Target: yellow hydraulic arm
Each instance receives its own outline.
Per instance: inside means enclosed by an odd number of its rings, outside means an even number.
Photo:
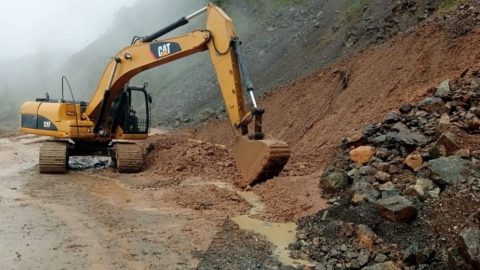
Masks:
[[[179,59],[203,51],[209,51],[217,76],[231,124],[236,134],[235,151],[237,165],[244,178],[238,184],[244,187],[273,177],[279,174],[290,157],[290,150],[287,144],[264,134],[262,130],[262,121],[263,109],[258,108],[253,93],[253,86],[248,75],[240,48],[240,44],[231,19],[223,10],[212,4],[208,6],[145,38],[139,40],[131,46],[127,47],[114,57],[106,69],[95,93],[85,111],[84,117],[95,123],[94,133],[104,137],[113,135],[116,131],[106,124],[106,114],[115,98],[135,75],[141,72]],[[187,35],[155,41],[161,36],[185,24],[190,20],[207,11],[206,29],[196,30]],[[243,92],[243,84],[252,97],[253,107],[250,113],[246,111]],[[248,125],[253,119],[256,127],[249,134]]]
[[[206,29],[194,31],[186,35],[158,41],[149,42],[148,37],[141,42],[125,48],[113,58],[105,70],[98,87],[87,107],[85,113],[90,120],[94,120],[96,127],[95,133],[106,134],[110,132],[101,130],[101,125],[110,106],[117,95],[134,76],[141,72],[179,59],[200,52],[209,50],[214,67],[216,71],[222,93],[231,123],[233,127],[242,130],[241,135],[245,135],[247,130],[240,128],[243,123],[247,123],[250,114],[246,115],[241,78],[235,50],[238,45],[237,36],[231,19],[219,8],[210,4],[205,8],[192,16],[198,15],[202,12],[208,12]]]

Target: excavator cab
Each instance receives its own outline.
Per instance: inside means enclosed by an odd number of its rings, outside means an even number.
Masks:
[[[112,131],[115,131],[117,127],[121,128],[124,134],[148,134],[150,130],[151,116],[150,106],[153,101],[152,95],[148,93],[146,89],[148,86],[147,82],[142,86],[125,86],[123,91],[117,95],[111,105],[107,116],[112,119]]]

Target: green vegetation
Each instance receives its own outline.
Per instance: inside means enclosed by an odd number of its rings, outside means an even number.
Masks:
[[[442,14],[450,12],[454,10],[460,5],[465,3],[469,0],[442,0],[439,5],[438,8],[438,12],[436,13]]]
[[[368,2],[368,0],[355,0],[348,9],[347,12],[347,17],[349,18],[353,18],[361,16],[364,8]]]

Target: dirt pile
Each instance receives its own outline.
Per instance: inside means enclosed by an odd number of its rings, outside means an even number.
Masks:
[[[453,82],[447,80],[431,90],[433,95],[422,100],[415,106],[407,103],[400,106],[399,112],[389,112],[380,123],[367,125],[362,131],[344,138],[340,146],[343,152],[321,177],[320,184],[335,205],[331,208],[300,221],[299,241],[291,245],[292,256],[309,257],[333,269],[355,269],[369,265],[390,264],[394,267],[418,267],[422,269],[475,269],[478,258],[479,239],[477,233],[479,227],[480,191],[479,182],[480,174],[478,145],[480,129],[480,71],[467,70]],[[329,195],[340,192],[340,197]]]
[[[172,133],[168,134],[156,135],[149,138],[146,144],[148,153],[146,160],[146,169],[148,174],[159,175],[172,179],[183,179],[189,177],[200,177],[213,180],[216,179],[230,180],[232,183],[237,174],[232,151],[223,145],[209,143],[193,139],[191,135],[187,134]]]

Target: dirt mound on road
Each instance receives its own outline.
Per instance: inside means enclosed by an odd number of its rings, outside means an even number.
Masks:
[[[147,174],[160,175],[167,177],[178,179],[183,179],[187,177],[201,177],[207,179],[220,179],[232,182],[237,174],[232,151],[223,145],[204,142],[198,140],[194,140],[190,134],[171,133],[173,134],[163,134],[150,137],[147,142],[147,147],[146,172]]]

